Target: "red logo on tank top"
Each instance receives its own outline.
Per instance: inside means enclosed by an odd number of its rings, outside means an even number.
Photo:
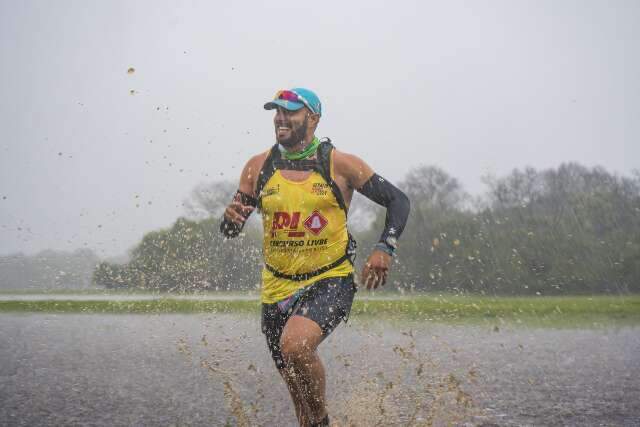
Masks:
[[[298,227],[300,220],[301,212],[295,212],[291,213],[278,211],[280,212],[274,212],[272,225],[271,236],[275,238],[277,234],[277,230],[286,230],[288,231],[287,235],[290,237],[304,237],[305,233],[304,231],[296,231]]]
[[[304,227],[317,236],[327,225],[329,221],[321,215],[318,211],[314,211],[303,223]]]

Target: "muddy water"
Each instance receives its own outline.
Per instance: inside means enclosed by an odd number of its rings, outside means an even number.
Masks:
[[[337,330],[320,348],[328,374],[328,398],[333,424],[361,426],[420,425],[576,425],[640,426],[640,327],[557,330],[485,325],[452,325],[374,321],[355,318]],[[283,426],[296,425],[286,389],[268,356],[257,318],[232,315],[86,315],[0,314],[0,425],[94,425],[98,426],[161,425],[246,425]]]

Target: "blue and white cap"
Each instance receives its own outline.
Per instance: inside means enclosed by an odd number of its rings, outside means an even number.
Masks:
[[[290,111],[296,111],[306,106],[314,114],[322,115],[322,106],[320,100],[314,92],[305,88],[295,88],[288,90],[281,90],[277,92],[273,100],[263,105],[266,110],[276,109],[279,106]]]

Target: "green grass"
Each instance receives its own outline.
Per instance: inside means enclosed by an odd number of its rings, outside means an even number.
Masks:
[[[124,289],[115,289],[93,288],[77,289],[65,288],[55,289],[51,288],[39,289],[22,289],[0,289],[0,296],[7,295],[22,295],[26,296],[33,295],[50,295],[54,296],[73,295],[81,295],[86,296],[97,295],[101,296],[106,295],[125,296],[140,295],[165,296],[169,297],[174,296],[196,296],[200,295],[205,296],[220,296],[218,295],[245,297],[249,295],[259,296],[260,292],[258,289],[250,291],[239,291],[235,290],[231,291],[221,290],[217,291],[211,290],[185,292],[174,291],[172,292],[160,291],[156,289],[142,289],[138,288]]]
[[[491,297],[469,296],[426,296],[422,295],[392,299],[377,298],[356,300],[352,310],[352,316],[375,319],[379,318],[388,319],[446,322],[475,322],[488,321],[492,323],[511,322],[545,326],[566,326],[605,323],[616,323],[633,324],[640,323],[640,296],[597,296],[551,297]],[[167,297],[154,300],[106,301],[89,300],[85,301],[53,300],[29,301],[0,301],[0,312],[92,313],[123,313],[146,314],[181,313],[259,313],[260,305],[256,300],[190,300]]]
[[[362,314],[390,318],[452,322],[472,322],[487,321],[492,323],[511,322],[542,326],[578,326],[587,324],[591,325],[601,323],[640,323],[640,296],[615,296],[529,297],[496,297],[462,296],[417,297],[404,300],[381,300],[363,301],[354,306],[354,314]]]
[[[121,314],[125,313],[142,314],[187,313],[240,313],[259,312],[259,301],[232,300],[228,301],[194,300],[185,300],[169,298],[162,298],[154,300],[108,301],[92,300],[76,301],[66,300],[14,301],[0,301],[0,312],[37,312],[60,313],[104,313]]]

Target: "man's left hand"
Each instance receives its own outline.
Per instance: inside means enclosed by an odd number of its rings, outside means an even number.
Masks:
[[[367,289],[374,289],[385,284],[386,283],[387,275],[392,258],[391,255],[379,250],[374,250],[366,262],[362,272],[362,280]]]

